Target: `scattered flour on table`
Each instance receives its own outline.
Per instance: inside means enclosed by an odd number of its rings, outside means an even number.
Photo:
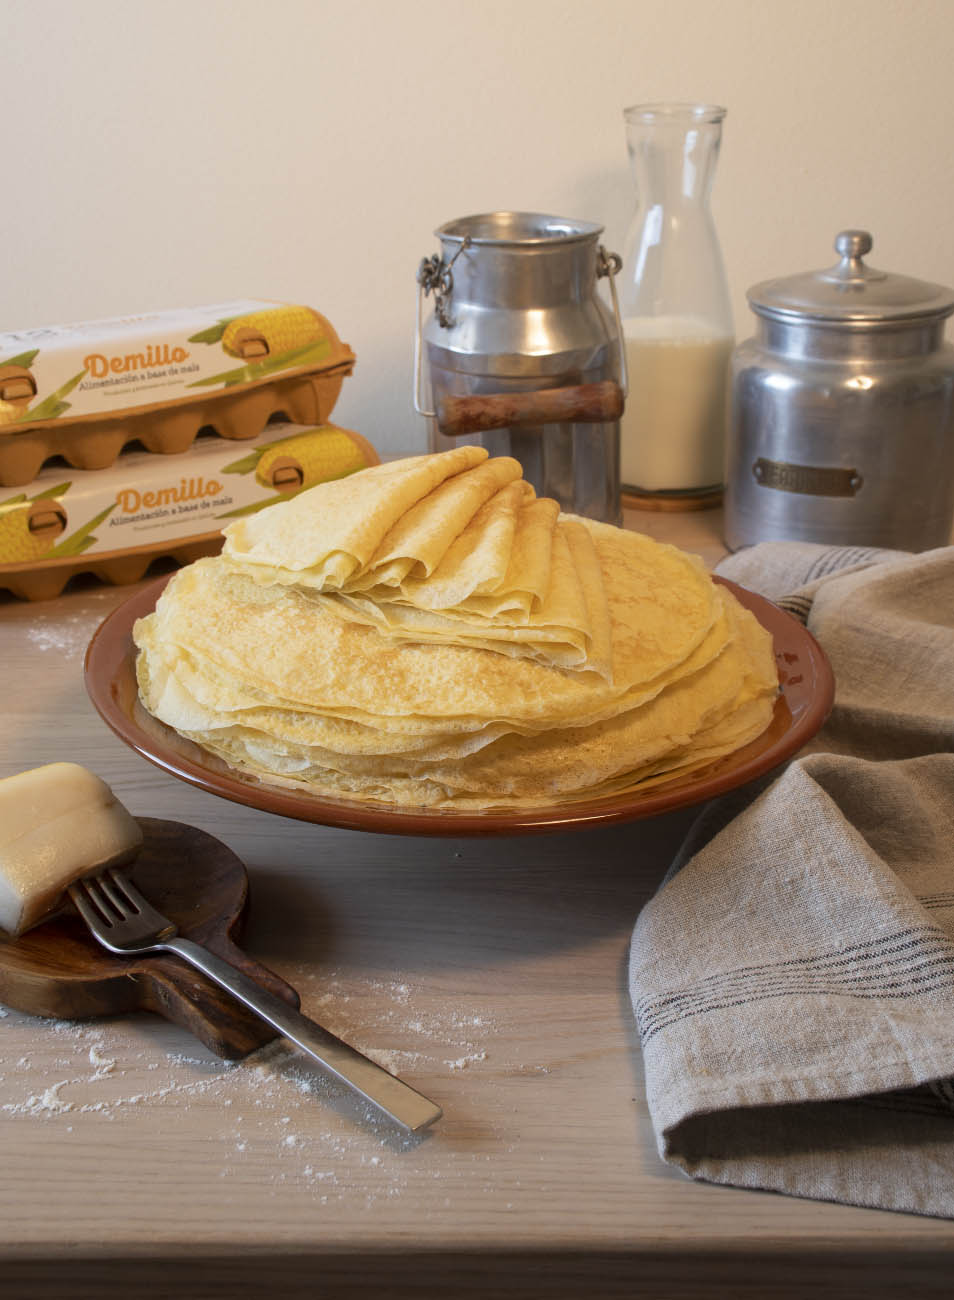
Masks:
[[[320,1203],[363,1196],[369,1209],[377,1198],[397,1196],[407,1183],[407,1155],[433,1139],[406,1135],[284,1041],[277,1039],[237,1064],[162,1047],[163,1040],[181,1042],[183,1032],[152,1018],[102,1022],[46,1021],[11,1012],[40,1035],[52,1033],[68,1050],[55,1056],[55,1067],[66,1074],[40,1090],[33,1086],[23,1100],[0,1105],[0,1115],[56,1121],[88,1115],[88,1122],[123,1121],[133,1107],[161,1110],[202,1106],[211,1140],[218,1139],[221,1179],[243,1175],[243,1166],[259,1180],[310,1186]],[[490,1016],[449,1006],[445,1011],[421,1013],[413,987],[402,981],[340,979],[335,974],[321,978],[322,993],[303,999],[303,1010],[379,1064],[409,1080],[444,1078],[487,1060],[494,1024]],[[16,1062],[19,1073],[37,1070],[30,1056]],[[287,976],[301,990],[311,973]],[[355,1180],[355,1166],[367,1167],[366,1177]]]
[[[35,1094],[26,1099],[16,1111],[22,1113],[34,1115],[41,1114],[61,1114],[69,1111],[73,1108],[69,1103],[64,1101],[59,1095],[60,1089],[66,1086],[67,1081],[62,1081],[49,1087],[41,1094]]]
[[[462,1070],[468,1068],[471,1064],[486,1059],[487,1053],[484,1051],[481,1051],[460,1057],[455,1060],[451,1060],[444,1062],[450,1070]]]
[[[103,619],[105,610],[98,610],[84,614],[58,615],[48,621],[40,616],[27,628],[27,637],[32,647],[39,652],[55,652],[64,656],[82,657],[85,653],[92,636]]]
[[[91,1077],[91,1081],[95,1081],[109,1075],[114,1071],[116,1064],[115,1058],[104,1057],[98,1050],[98,1044],[94,1043],[89,1050],[89,1063],[95,1067],[95,1072]]]

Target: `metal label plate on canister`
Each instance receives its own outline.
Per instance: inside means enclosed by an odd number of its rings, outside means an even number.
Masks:
[[[791,493],[832,497],[846,497],[855,496],[864,481],[855,468],[846,468],[804,465],[759,457],[753,464],[752,471],[755,481],[763,487]]]

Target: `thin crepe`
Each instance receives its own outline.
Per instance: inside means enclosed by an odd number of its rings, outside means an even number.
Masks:
[[[510,458],[488,460],[479,448],[456,448],[453,452],[376,467],[230,526],[223,555],[196,562],[173,577],[154,612],[134,628],[141,698],[153,715],[239,770],[264,781],[300,786],[326,796],[407,806],[523,808],[603,795],[635,783],[674,779],[754,738],[770,721],[777,684],[769,636],[691,556],[631,532],[559,513],[556,503],[536,498]]]

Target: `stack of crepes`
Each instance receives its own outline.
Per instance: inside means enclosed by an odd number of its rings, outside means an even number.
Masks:
[[[375,466],[228,525],[223,554],[198,561],[173,576],[153,612],[134,626],[141,699],[151,714],[244,774],[327,798],[455,810],[527,808],[595,798],[697,769],[757,737],[771,719],[778,682],[770,638],[755,619],[689,555],[635,533],[566,514],[522,479],[519,462],[466,446]]]

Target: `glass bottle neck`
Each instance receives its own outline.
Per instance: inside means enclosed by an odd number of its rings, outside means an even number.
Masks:
[[[717,166],[722,130],[721,121],[653,120],[626,120],[627,143],[633,177],[641,207],[645,209],[657,205],[667,208],[686,205],[707,206]]]

